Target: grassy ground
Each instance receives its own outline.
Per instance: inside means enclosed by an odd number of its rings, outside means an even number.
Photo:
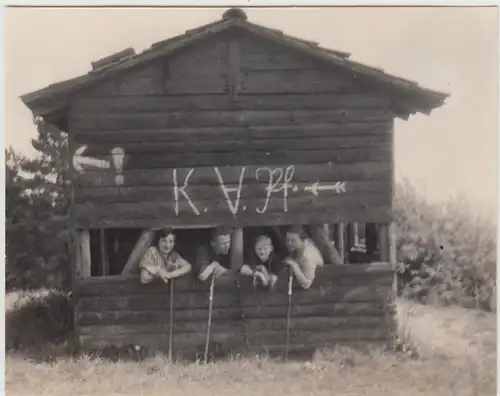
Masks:
[[[414,344],[420,356],[417,360],[401,353],[374,350],[370,353],[362,353],[347,349],[317,352],[312,361],[283,363],[264,358],[240,359],[206,365],[194,364],[171,364],[159,357],[141,362],[112,362],[90,357],[71,358],[60,354],[65,349],[56,344],[43,349],[46,354],[59,354],[60,358],[50,363],[36,363],[27,358],[27,354],[22,350],[10,351],[6,358],[6,395],[89,395],[93,396],[124,395],[172,396],[183,395],[235,395],[244,396],[285,394],[289,396],[303,395],[370,396],[396,396],[405,392],[409,395],[462,396],[479,396],[494,395],[496,386],[496,315],[460,308],[438,308],[418,305],[402,300],[398,302],[398,319],[401,338]],[[20,309],[22,295],[7,296],[7,310]]]

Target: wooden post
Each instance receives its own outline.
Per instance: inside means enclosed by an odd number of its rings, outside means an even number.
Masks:
[[[101,228],[100,231],[100,238],[101,268],[101,275],[104,276],[109,275],[109,264],[107,252],[107,248],[105,236],[105,230]]]
[[[393,273],[393,296],[396,297],[397,295],[398,289],[397,266],[398,262],[397,255],[397,247],[396,230],[396,226],[394,222],[392,222],[389,227],[389,259],[392,267]]]
[[[232,234],[231,241],[231,268],[234,270],[239,270],[243,263],[244,243],[243,232],[243,228],[235,228]]]
[[[358,223],[352,223],[353,231],[353,245],[358,245],[359,243],[359,228]]]
[[[91,262],[90,239],[90,235],[89,230],[83,230],[79,232],[79,246],[80,260],[79,260],[81,272],[80,272],[82,277],[87,278],[91,276]]]
[[[155,230],[151,229],[147,229],[149,230],[144,230],[135,245],[122,271],[121,276],[125,276],[131,273],[133,269],[137,266],[143,257],[146,251],[151,244],[154,238],[155,234]]]
[[[336,237],[335,244],[338,252],[340,256],[341,264],[345,264],[345,241],[344,236],[345,224],[343,223],[337,223],[336,226]]]
[[[389,245],[389,224],[380,224],[379,227],[378,239],[379,253],[379,260],[382,262],[389,262],[390,258]]]

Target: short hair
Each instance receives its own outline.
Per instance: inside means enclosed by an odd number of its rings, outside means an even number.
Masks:
[[[155,231],[155,234],[152,242],[152,246],[159,247],[159,243],[161,239],[166,237],[171,234],[176,238],[173,228],[171,228],[167,227],[167,228],[160,229]]]
[[[265,242],[266,243],[272,246],[273,246],[272,238],[266,234],[260,234],[255,240],[255,246],[257,246],[257,244]]]
[[[302,240],[307,239],[307,235],[304,229],[301,225],[292,225],[287,231],[287,233],[291,233],[299,235],[300,239]]]
[[[211,238],[212,240],[220,236],[225,235],[231,235],[232,231],[233,230],[229,227],[223,226],[218,226],[220,227],[216,227],[211,230]]]

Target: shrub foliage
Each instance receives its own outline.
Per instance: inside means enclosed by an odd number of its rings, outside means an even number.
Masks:
[[[472,308],[479,308],[487,310],[496,310],[496,227],[492,219],[485,219],[473,214],[472,209],[463,197],[458,197],[443,204],[432,204],[407,181],[403,181],[396,189],[394,216],[397,227],[397,240],[399,283],[399,290],[405,296],[425,303],[429,302],[441,304],[456,304]]]

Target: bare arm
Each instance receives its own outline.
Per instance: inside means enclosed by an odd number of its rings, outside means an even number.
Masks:
[[[310,288],[314,280],[315,276],[315,268],[316,266],[314,262],[305,258],[302,263],[302,267],[294,260],[287,258],[284,262],[289,265],[296,279],[301,286],[305,289]]]
[[[254,275],[254,271],[251,266],[247,264],[243,264],[241,268],[240,269],[240,273],[245,276],[252,276]]]
[[[177,259],[178,264],[179,262],[179,266],[178,268],[171,271],[166,270],[166,276],[170,279],[179,277],[184,275],[190,272],[192,268],[191,264],[183,258],[180,255]]]

